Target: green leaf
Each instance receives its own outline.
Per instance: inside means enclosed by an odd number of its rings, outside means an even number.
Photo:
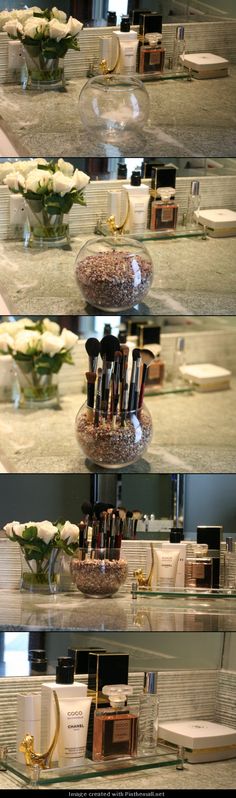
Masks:
[[[28,527],[23,531],[22,535],[22,539],[27,541],[31,541],[37,538],[37,527],[31,526],[32,527]]]

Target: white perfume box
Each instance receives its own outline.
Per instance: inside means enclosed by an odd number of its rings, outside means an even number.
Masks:
[[[200,210],[197,214],[198,223],[204,227],[209,235],[213,237],[228,237],[236,235],[236,212],[226,208],[220,208],[216,209],[208,209]]]
[[[192,763],[216,761],[236,757],[236,729],[216,723],[205,720],[199,720],[183,720],[163,722],[159,722],[159,737],[168,742],[190,749],[186,753],[188,761]]]
[[[180,367],[181,373],[186,381],[190,382],[201,391],[214,391],[226,389],[230,387],[230,382],[231,372],[227,369],[208,363],[204,363],[200,364],[191,364]]]
[[[73,698],[81,697],[87,695],[87,686],[80,682],[76,681],[72,684],[59,684],[55,682],[43,683],[42,685],[41,702],[41,748],[44,753],[52,742],[56,727],[56,717],[55,700],[53,694],[54,690],[56,693],[60,702],[60,697]],[[56,763],[58,760],[58,748],[56,745],[52,757],[52,763]]]
[[[175,583],[175,587],[179,588],[183,588],[185,585],[185,566],[186,556],[187,542],[183,541],[180,543],[171,543],[168,541],[154,541],[153,544],[155,548],[165,548],[172,549],[175,551],[179,551],[179,558],[177,567],[177,571]],[[155,566],[154,568],[154,581],[155,579]],[[153,587],[156,586],[153,580]]]
[[[229,64],[228,60],[212,53],[206,53],[188,53],[181,56],[180,57],[185,67],[192,70],[193,76],[199,79],[215,78],[224,77],[228,75]]]

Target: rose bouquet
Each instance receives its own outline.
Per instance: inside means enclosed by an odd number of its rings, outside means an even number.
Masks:
[[[21,41],[24,49],[28,73],[28,85],[41,88],[56,88],[62,84],[63,78],[63,69],[59,64],[59,59],[63,59],[69,49],[79,50],[78,35],[84,25],[80,21],[72,17],[67,18],[65,13],[55,7],[51,10],[35,7],[27,10],[15,10],[11,12],[3,11],[0,16],[0,29],[7,33],[11,39]]]
[[[61,158],[56,161],[48,161],[42,158],[24,161],[7,162],[0,164],[0,182],[7,186],[12,193],[22,193],[26,203],[29,227],[27,234],[27,241],[30,245],[49,246],[55,246],[62,245],[68,240],[69,234],[68,224],[64,223],[63,218],[64,214],[68,214],[74,204],[86,205],[84,190],[90,179],[87,174],[74,168],[71,163],[65,161]]]
[[[67,521],[53,523],[47,520],[46,521],[21,523],[14,521],[6,524],[4,530],[7,537],[13,542],[19,544],[20,548],[22,567],[21,588],[28,590],[32,590],[55,591],[59,582],[60,572],[59,567],[60,555],[70,557],[72,557],[78,546],[79,530],[78,526]]]
[[[11,354],[16,364],[20,388],[20,405],[30,404],[32,406],[42,406],[58,404],[58,393],[57,376],[63,364],[74,365],[71,352],[78,339],[76,334],[65,328],[61,330],[58,324],[46,318],[35,322],[26,318],[13,322],[3,322],[0,326],[0,354]]]

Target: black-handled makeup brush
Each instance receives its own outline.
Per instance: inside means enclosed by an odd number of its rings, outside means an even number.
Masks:
[[[99,340],[93,337],[87,339],[85,346],[87,353],[89,357],[89,371],[95,373],[97,369],[97,365],[98,357],[100,350],[100,345]]]
[[[94,426],[98,427],[99,425],[99,418],[101,410],[101,396],[102,376],[102,370],[100,367],[98,370],[97,388],[96,397],[95,407],[94,420]]]
[[[134,409],[135,391],[136,378],[137,364],[138,359],[140,359],[140,351],[138,348],[134,348],[132,354],[133,361],[130,382],[129,396],[128,403],[128,411],[132,411]]]
[[[100,353],[103,360],[102,390],[102,412],[105,418],[107,418],[108,412],[110,387],[111,375],[112,364],[115,358],[115,354],[119,349],[119,341],[115,336],[111,335],[106,335],[102,340],[100,344]]]
[[[96,373],[88,372],[86,372],[87,388],[87,416],[90,421],[93,421],[93,415],[94,401],[95,391]]]
[[[121,385],[120,392],[120,411],[122,411],[124,404],[123,396],[125,387],[128,381],[127,378],[128,361],[129,353],[129,348],[125,345],[121,345],[120,348],[122,353],[122,357],[120,375],[120,381]],[[127,398],[127,408],[128,406],[128,396]]]
[[[155,357],[151,351],[147,349],[141,349],[140,352],[141,356],[142,368],[142,374],[140,390],[139,396],[138,407],[139,411],[141,408],[143,403],[145,384],[146,381],[148,368],[153,360],[155,359]]]

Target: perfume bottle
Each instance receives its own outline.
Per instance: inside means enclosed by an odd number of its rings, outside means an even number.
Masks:
[[[186,219],[186,227],[191,229],[198,225],[198,214],[200,210],[200,182],[197,180],[193,180],[191,183],[190,193],[188,197],[188,201]]]
[[[236,557],[235,544],[232,537],[226,537],[226,551],[224,557],[224,587],[234,589],[236,588]]]
[[[150,220],[150,229],[160,231],[176,229],[178,214],[178,205],[175,201],[176,168],[171,166],[169,167],[157,167],[152,167],[150,195],[151,197]]]
[[[184,68],[184,57],[186,48],[185,37],[185,31],[184,26],[177,26],[176,30],[176,34],[174,42],[173,54],[172,61],[172,68],[174,72],[182,71]]]
[[[181,337],[177,336],[176,345],[174,353],[172,369],[172,383],[173,387],[181,387],[183,383],[183,377],[180,370],[185,364],[185,338],[181,336]]]
[[[140,698],[139,709],[138,745],[138,755],[154,755],[156,751],[158,738],[159,701],[157,695],[157,672],[145,672],[144,677],[144,683],[143,692]]]
[[[101,689],[104,695],[109,697],[110,707],[102,709],[96,709],[94,715],[93,740],[93,748],[92,759],[99,761],[122,758],[127,758],[135,756],[137,749],[138,713],[130,708],[126,706],[127,696],[132,695],[133,689],[126,684],[106,685]]]
[[[138,71],[142,74],[150,73],[154,75],[158,73],[163,72],[165,60],[165,48],[161,47],[162,37],[162,17],[156,13],[149,13],[145,14],[140,14],[140,22],[139,37],[140,45],[138,57]]]

